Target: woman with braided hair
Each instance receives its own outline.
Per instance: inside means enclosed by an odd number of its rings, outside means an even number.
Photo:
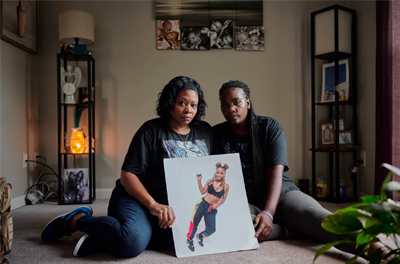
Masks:
[[[216,165],[216,171],[213,178],[208,180],[203,188],[201,181],[202,177],[201,173],[196,175],[200,192],[202,195],[207,194],[198,201],[195,205],[190,224],[189,231],[187,235],[187,243],[188,247],[191,251],[195,250],[193,243],[193,237],[196,236],[198,242],[201,247],[204,247],[203,238],[208,237],[216,231],[216,220],[217,208],[225,202],[229,191],[229,185],[225,183],[225,178],[226,170],[230,167],[226,164],[222,165],[219,161]],[[205,227],[206,226],[205,230],[197,234],[196,234],[198,225],[204,216]]]
[[[321,223],[331,213],[322,207],[316,200],[300,191],[291,180],[287,172],[289,169],[288,164],[285,133],[279,121],[270,117],[256,116],[250,98],[250,90],[246,84],[240,81],[230,81],[223,84],[219,92],[222,113],[227,121],[213,127],[214,137],[214,154],[239,153],[241,161],[244,180],[247,196],[254,222],[255,234],[259,241],[269,240],[282,238],[282,233],[287,235],[283,237],[290,237],[292,232],[309,236],[327,242],[333,242],[346,237],[330,233],[322,228]],[[336,247],[342,250],[354,254],[358,253],[362,248],[355,250],[355,244],[341,244]],[[371,245],[371,252],[384,246],[379,241]]]

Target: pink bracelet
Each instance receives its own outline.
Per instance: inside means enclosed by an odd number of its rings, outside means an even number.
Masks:
[[[264,213],[268,215],[271,219],[273,222],[273,217],[270,213],[266,211],[262,211],[262,213]]]

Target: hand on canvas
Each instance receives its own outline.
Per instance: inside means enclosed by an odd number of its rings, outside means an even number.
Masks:
[[[167,227],[171,228],[176,218],[175,214],[172,207],[168,206],[157,203],[155,204],[149,208],[151,214],[157,216],[159,219],[159,223],[160,227],[166,229]]]
[[[271,218],[267,215],[263,213],[259,213],[254,220],[254,226],[256,229],[255,237],[257,237],[258,241],[262,241],[266,239],[271,233],[273,229],[273,223]]]
[[[197,174],[197,176],[196,174],[197,180],[201,180],[202,179],[202,175],[201,174]]]

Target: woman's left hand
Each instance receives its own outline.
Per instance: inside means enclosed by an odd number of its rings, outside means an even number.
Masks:
[[[258,241],[262,241],[266,239],[271,233],[273,229],[273,224],[272,220],[268,215],[264,213],[261,213],[257,215],[254,221],[254,226],[256,229],[255,237],[257,237]]]
[[[211,208],[213,209],[217,209],[218,208],[218,204],[213,204]]]

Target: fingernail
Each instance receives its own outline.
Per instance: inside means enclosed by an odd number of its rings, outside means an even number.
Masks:
[[[260,234],[256,234],[257,239],[259,235]]]

